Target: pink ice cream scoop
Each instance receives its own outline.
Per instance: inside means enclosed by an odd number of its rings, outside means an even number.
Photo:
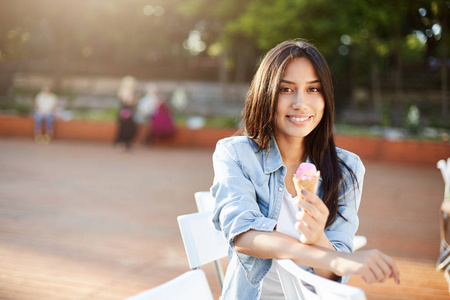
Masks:
[[[296,174],[295,174],[298,179],[306,180],[310,180],[314,178],[318,177],[318,173],[316,168],[314,164],[308,163],[301,163],[296,172]]]
[[[308,163],[301,163],[293,177],[293,181],[297,191],[297,194],[300,195],[302,189],[307,190],[312,193],[316,193],[319,179],[320,175],[320,171],[317,170],[314,164]]]

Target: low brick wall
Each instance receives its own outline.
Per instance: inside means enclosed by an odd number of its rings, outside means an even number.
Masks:
[[[55,139],[85,140],[92,141],[112,142],[116,131],[116,124],[112,122],[84,121],[76,120],[67,121],[59,120],[55,120],[54,129],[55,127]],[[4,115],[0,115],[0,136],[33,137],[34,129],[34,119],[30,117]]]
[[[336,135],[336,143],[338,146],[358,154],[362,159],[367,160],[421,164],[436,164],[438,160],[450,157],[450,143],[412,140],[392,141],[381,138],[358,136],[354,136]],[[112,143],[116,130],[116,122],[83,121],[75,120],[67,121],[55,120],[55,139],[67,140],[96,141]],[[188,147],[213,148],[219,139],[233,135],[236,129],[228,129],[208,128],[198,129],[178,128],[176,135],[169,139],[162,141],[158,141],[157,145],[167,146]],[[33,118],[16,116],[0,115],[0,136],[9,136],[26,137],[31,138],[33,135]]]
[[[436,165],[437,161],[450,157],[450,143],[428,141],[406,140],[393,141],[374,137],[352,136],[336,135],[336,145],[353,152],[357,154],[363,159],[391,162],[395,162],[421,164],[431,164]]]

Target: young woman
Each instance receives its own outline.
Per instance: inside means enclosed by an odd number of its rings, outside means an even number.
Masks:
[[[120,101],[120,105],[117,120],[117,129],[116,136],[114,142],[114,146],[120,145],[124,145],[126,149],[130,149],[137,131],[137,126],[134,120],[135,109],[136,103],[135,93],[137,82],[135,78],[131,76],[125,76],[122,80],[118,92],[118,97]]]
[[[326,61],[316,48],[302,40],[282,42],[267,53],[254,77],[245,102],[243,135],[224,139],[218,142],[213,158],[215,176],[211,191],[216,201],[213,221],[217,229],[222,231],[230,246],[229,261],[222,295],[223,299],[284,299],[276,271],[272,265],[272,259],[290,259],[309,271],[330,279],[346,282],[349,275],[360,275],[367,283],[382,282],[391,277],[399,283],[399,271],[393,259],[377,250],[353,252],[353,239],[359,224],[357,213],[360,204],[365,168],[357,155],[335,146],[333,134],[334,108],[333,84]],[[321,175],[317,195],[304,190],[298,196],[291,178],[302,161],[315,164]]]

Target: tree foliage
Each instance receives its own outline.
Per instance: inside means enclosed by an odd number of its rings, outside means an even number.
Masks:
[[[389,69],[401,58],[402,63],[426,61],[428,57],[440,57],[442,40],[437,28],[444,26],[443,11],[449,10],[449,2],[433,0],[396,1],[324,0],[151,0],[80,0],[76,1],[60,0],[15,0],[0,2],[0,64],[15,62],[27,66],[33,65],[36,70],[52,70],[60,75],[69,72],[108,73],[126,73],[135,69],[155,76],[172,77],[191,77],[194,72],[185,71],[190,61],[195,60],[200,64],[208,59],[217,63],[211,68],[220,68],[220,59],[226,70],[240,80],[248,80],[261,54],[283,40],[297,38],[304,38],[314,43],[331,63],[333,70],[339,73],[345,72],[351,59],[356,76],[363,81],[369,76],[368,58],[372,55],[382,69]],[[195,51],[191,51],[188,41],[193,32],[200,47]],[[246,76],[237,76],[243,71]],[[206,77],[211,78],[209,72]]]

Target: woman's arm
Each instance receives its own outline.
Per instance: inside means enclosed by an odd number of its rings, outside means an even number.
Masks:
[[[365,264],[360,262],[365,260],[368,255],[360,257],[348,257],[343,253],[330,249],[325,246],[311,245],[304,244],[292,237],[275,231],[276,221],[266,217],[262,214],[256,200],[254,184],[251,180],[252,176],[246,176],[238,158],[238,154],[252,149],[241,149],[237,150],[232,147],[225,147],[224,143],[219,143],[213,156],[213,162],[215,174],[214,183],[211,190],[216,200],[216,208],[212,219],[217,229],[223,232],[231,247],[237,252],[261,259],[290,259],[299,264],[319,269],[323,269],[338,275],[362,275],[369,283],[386,279],[380,276],[372,278],[368,272],[372,268],[364,269]],[[396,274],[396,268],[387,263],[389,270],[381,272],[381,274]]]
[[[250,230],[235,237],[234,242],[235,250],[240,253],[255,257],[269,259],[290,259],[301,265],[310,266],[317,266],[322,264],[320,260],[327,251],[324,251],[325,248],[303,244],[295,238],[277,231],[265,232],[254,230]],[[320,249],[316,253],[315,249]]]
[[[266,178],[260,177],[258,182],[254,182],[259,174],[266,176],[262,170],[256,170],[258,163],[253,163],[252,168],[244,168],[239,158],[240,153],[247,153],[248,160],[252,158],[255,160],[259,159],[249,151],[253,151],[248,144],[239,141],[231,140],[224,140],[219,142],[213,155],[214,181],[211,192],[216,201],[216,205],[213,216],[213,222],[217,230],[221,230],[232,249],[234,247],[233,243],[235,236],[250,230],[265,231],[273,231],[276,225],[276,220],[266,217],[263,213],[257,201],[258,196],[256,193],[255,186],[269,179],[268,174]],[[264,203],[266,210],[269,206],[268,199],[262,200],[260,196],[259,200],[260,204]],[[243,170],[245,169],[249,172],[254,172],[253,177]],[[267,196],[269,192],[267,186]]]
[[[399,272],[394,260],[388,256],[377,250],[360,251],[356,253],[345,253],[314,245],[307,245],[290,236],[275,231],[269,232],[262,232],[254,230],[250,230],[237,236],[234,241],[235,250],[241,253],[252,256],[261,258],[284,259],[290,259],[298,264],[320,269],[328,270],[339,276],[350,275],[360,275],[366,283],[383,282],[390,278],[394,278],[397,283],[400,283]]]
[[[350,169],[343,167],[345,184],[343,184],[339,194],[338,205],[338,214],[332,224],[325,229],[326,222],[329,216],[329,212],[326,206],[318,196],[307,191],[301,191],[297,204],[302,210],[296,216],[298,220],[295,228],[302,234],[301,241],[306,244],[312,244],[341,252],[353,252],[353,239],[358,227],[359,223],[357,212],[359,207],[365,170],[364,166],[360,160],[356,155],[349,153],[344,153],[343,158],[350,166],[353,171],[355,176],[351,176]],[[313,270],[319,275],[327,278],[338,279],[335,274],[333,274],[328,270],[323,270],[316,268]],[[345,283],[349,277],[341,279]]]
[[[300,241],[304,244],[318,246],[335,251],[336,249],[325,234],[325,227],[329,214],[329,210],[320,198],[316,195],[306,190],[301,190],[296,204],[302,209],[297,213],[296,217],[298,221],[295,225],[296,229],[301,233]],[[329,279],[338,280],[338,276],[329,270],[318,268],[314,268],[314,272],[318,275]]]

